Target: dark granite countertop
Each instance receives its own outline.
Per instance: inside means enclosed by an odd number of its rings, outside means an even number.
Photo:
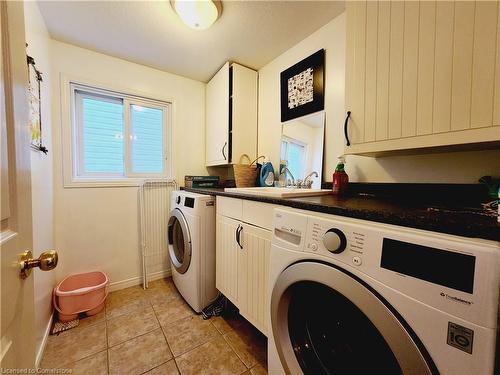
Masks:
[[[431,204],[425,203],[417,199],[402,199],[398,197],[376,197],[369,194],[353,194],[347,197],[339,197],[330,195],[310,197],[290,198],[284,199],[225,192],[223,188],[186,188],[185,190],[201,194],[225,196],[286,206],[306,210],[384,223],[433,231],[467,237],[500,241],[500,226],[496,217],[485,215],[483,211],[475,208],[462,207]]]

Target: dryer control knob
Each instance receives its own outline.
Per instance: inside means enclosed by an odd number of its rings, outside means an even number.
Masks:
[[[176,203],[179,204],[180,204],[181,200],[181,198],[182,197],[178,196],[176,198]]]
[[[344,251],[347,245],[347,241],[345,236],[342,231],[336,228],[331,228],[324,234],[323,239],[323,243],[326,249],[332,253],[338,254]]]

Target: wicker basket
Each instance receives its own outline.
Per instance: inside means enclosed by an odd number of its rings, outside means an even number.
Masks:
[[[257,178],[259,171],[259,167],[255,164],[257,160],[265,156],[260,156],[253,161],[252,162],[247,154],[242,154],[239,160],[239,164],[235,164],[233,165],[236,187],[254,187],[256,184]],[[248,164],[243,164],[243,159],[248,159]]]

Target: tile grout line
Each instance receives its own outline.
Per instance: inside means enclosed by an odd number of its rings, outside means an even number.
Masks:
[[[118,345],[122,344],[136,338],[152,332],[157,329],[161,327],[161,326],[158,320],[154,311],[154,309],[152,309],[154,318],[155,318],[157,325],[157,326],[153,328],[148,331],[142,333],[133,337],[127,339],[123,341],[110,345],[108,340],[108,346],[109,348],[113,348],[117,346]],[[107,324],[108,320],[106,323]]]
[[[231,350],[237,357],[244,366],[247,371],[250,370],[251,367],[248,367],[243,360],[239,354],[238,354],[229,341],[226,337],[227,333],[226,335],[222,335],[222,337],[228,346]]]
[[[78,362],[89,358],[103,352],[107,350],[107,337],[106,339],[106,345],[104,349],[91,353],[71,362],[61,364],[60,366],[58,363],[59,368],[63,368],[63,366],[68,366],[76,364]],[[51,335],[57,337],[61,334],[64,333],[76,332],[78,328],[78,326],[74,328],[73,327],[73,332],[70,328],[70,330],[63,331],[56,335]],[[83,328],[83,330],[84,329],[98,325],[98,324],[102,322],[96,322]],[[81,326],[80,329],[82,329],[82,328]],[[106,333],[106,328],[105,330]],[[106,323],[105,326],[106,327]]]
[[[169,351],[172,356],[172,358],[156,367],[155,368],[159,367],[166,363],[167,363],[171,360],[173,360],[179,374],[180,374],[180,370],[179,369],[176,360],[175,362],[175,357],[165,334],[163,327],[160,322],[153,304],[149,299],[149,302],[153,310],[153,312],[158,323],[166,344]],[[154,368],[150,370],[148,371],[150,371],[154,369]]]
[[[155,309],[155,307],[149,298],[149,301],[153,310],[155,316],[158,322],[163,335],[170,352],[172,356],[172,358],[167,361],[156,367],[155,368],[159,367],[166,363],[167,363],[171,360],[173,360],[176,368],[179,374],[181,374],[181,371],[177,362],[176,358],[178,358],[183,355],[200,346],[206,344],[204,343],[183,353],[176,357],[173,352],[165,333],[164,328],[159,321],[157,309]],[[173,322],[170,323],[173,324],[178,321],[189,318],[191,316],[186,316],[188,317],[178,319]],[[217,333],[219,331],[214,327]],[[150,371],[154,369],[154,368],[150,370],[148,371]]]
[[[151,333],[159,329],[161,329],[161,326],[159,326],[150,331],[143,333],[132,338],[128,339],[124,341],[109,347],[107,348],[110,349],[114,349],[118,346],[133,340]]]
[[[158,329],[161,329],[162,334],[172,357],[165,361],[140,374],[144,374],[158,368],[173,360],[177,371],[181,375],[181,371],[178,362],[179,358],[197,349],[206,344],[214,342],[222,337],[223,342],[229,347],[231,353],[235,354],[238,359],[245,369],[241,372],[243,373],[257,367],[263,365],[255,358],[257,362],[248,367],[241,357],[233,347],[226,336],[233,332],[238,334],[231,326],[228,332],[223,333],[224,330],[219,330],[214,322],[216,321],[210,318],[209,324],[215,334],[206,341],[199,344],[177,355],[174,354],[166,334],[164,326],[160,323],[159,316],[159,308],[154,305],[152,301],[155,297],[145,294],[145,303],[143,309],[147,309],[151,308],[157,326],[149,331],[136,336],[111,346],[109,344],[108,320],[110,321],[121,316],[135,312],[141,308],[136,308],[126,313],[111,317],[111,319],[107,319],[107,310],[105,306],[104,315],[106,346],[107,362],[107,370],[110,375],[110,350],[114,349],[120,345],[148,334],[150,334]],[[165,326],[168,327],[183,320],[200,318],[200,315],[196,314],[177,319]],[[78,361],[100,353],[103,351],[98,352],[80,359]],[[123,300],[129,303],[130,297]],[[167,297],[166,302],[171,300]]]
[[[106,349],[104,349],[97,352],[87,355],[86,356],[79,359],[75,361],[64,364],[57,368],[63,368],[64,365],[64,368],[67,368],[67,366],[73,365],[83,360],[89,359],[89,358],[104,352],[108,350]]]
[[[174,357],[174,358],[178,358],[202,346],[203,345],[216,339],[216,337],[213,337],[208,340],[200,344],[198,344],[176,356],[175,356],[173,352],[172,354]],[[218,335],[218,332],[217,333]]]

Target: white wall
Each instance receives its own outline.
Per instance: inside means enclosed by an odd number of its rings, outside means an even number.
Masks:
[[[41,85],[41,105],[43,142],[49,151],[48,155],[35,151],[31,152],[32,204],[33,228],[33,249],[34,257],[38,257],[42,251],[54,248],[53,176],[52,122],[51,113],[51,91],[52,79],[50,69],[50,61],[49,50],[50,38],[43,19],[40,13],[36,2],[24,2],[26,40],[28,45],[27,53],[35,59],[36,66],[42,73],[43,81]],[[55,271],[49,272],[43,272],[36,269],[33,273],[34,281],[36,342],[37,358],[42,345],[44,336],[52,313],[51,302],[51,292],[55,282]]]
[[[259,70],[259,110],[258,153],[269,156],[275,166],[279,164],[280,136],[281,132],[280,113],[280,97],[279,76],[280,72],[320,49],[325,48],[325,75],[326,79],[325,90],[325,102],[326,122],[324,179],[331,182],[338,155],[343,154],[344,144],[343,126],[345,115],[344,106],[345,66],[345,12]],[[352,182],[401,182],[450,183],[474,183],[483,175],[500,175],[500,150],[485,151],[443,153],[424,155],[375,158],[348,155],[346,169]]]
[[[53,97],[54,142],[55,233],[56,245],[60,254],[60,263],[57,274],[58,281],[70,273],[83,272],[93,270],[104,270],[108,275],[112,283],[123,282],[120,286],[125,286],[129,283],[138,282],[142,272],[138,233],[139,227],[137,197],[138,187],[76,188],[63,188],[63,181],[61,128],[70,126],[66,119],[61,118],[60,78],[62,74],[89,80],[103,85],[139,91],[152,98],[171,98],[174,102],[175,120],[173,126],[173,148],[174,170],[177,181],[183,181],[185,174],[207,174],[204,165],[204,116],[205,84],[192,80],[56,41],[51,41],[52,74],[54,78]]]

